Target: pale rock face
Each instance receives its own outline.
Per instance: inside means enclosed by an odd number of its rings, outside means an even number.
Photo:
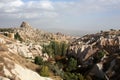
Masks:
[[[8,44],[10,45],[6,45],[8,46],[8,50],[12,53],[16,53],[15,54],[17,53],[22,56],[25,57],[33,57],[32,53],[30,53],[29,49],[28,51],[28,46],[21,44],[23,45],[19,44]]]
[[[42,56],[42,47],[39,45],[34,45],[31,47],[37,51],[37,53],[35,54],[34,52],[33,54],[41,56]]]
[[[26,48],[28,47],[23,46],[22,47],[18,47],[18,54],[24,57],[32,57],[32,54],[28,52],[30,51]]]
[[[108,39],[109,43],[109,45],[112,45],[110,46],[114,45],[114,40],[112,39]]]
[[[6,67],[5,65],[3,68],[3,74],[7,76],[8,77],[12,77],[12,75]]]
[[[9,33],[9,38],[14,39],[14,33]]]
[[[4,39],[2,38],[0,38],[0,44],[5,44],[6,43]]]
[[[82,53],[88,46],[89,45],[82,45],[81,50]]]
[[[100,40],[100,45],[103,46],[109,46],[107,45],[112,46],[120,44],[119,43],[119,36],[118,39],[112,38],[107,38],[101,37]]]
[[[16,77],[17,77],[21,80],[45,80],[46,78],[39,76],[37,73],[25,68],[24,68],[17,64],[15,64],[15,68],[13,70],[12,68],[12,72],[13,74],[17,74]],[[49,79],[47,80],[53,80],[51,79],[47,78]]]
[[[47,61],[49,57],[47,53],[45,53],[42,55],[43,61]]]
[[[104,46],[108,45],[109,42],[107,38],[101,38],[100,41],[101,41],[100,44],[102,46]]]
[[[45,54],[43,56],[42,51],[42,47],[39,45],[33,45],[31,44],[27,46],[28,45],[18,43],[14,43],[12,44],[7,44],[8,49],[11,53],[15,53],[16,55],[16,53],[24,57],[31,58],[33,59],[35,56],[41,56],[42,58],[42,55],[44,59],[47,60],[49,56]]]
[[[0,76],[0,80],[10,80],[10,79]]]
[[[103,64],[99,63],[95,64],[98,66],[99,70],[102,70],[103,66]]]
[[[7,58],[4,58],[5,64],[0,64],[3,65],[3,73],[1,74],[3,74],[7,77],[5,78],[0,76],[0,80],[10,80],[11,79],[16,80],[53,80],[51,79],[46,77],[42,77],[37,73],[31,70],[26,68],[25,66],[21,66],[21,65],[14,62]],[[7,78],[11,78],[9,79]]]

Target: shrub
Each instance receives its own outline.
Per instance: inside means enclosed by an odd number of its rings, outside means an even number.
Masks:
[[[23,40],[19,34],[18,31],[14,36],[15,39],[20,41],[24,41]]]
[[[81,74],[79,74],[79,80],[86,80],[84,76]]]
[[[66,80],[86,80],[84,76],[83,75],[79,73],[75,73],[65,72],[64,75],[63,79]]]
[[[8,36],[8,34],[6,33],[2,34],[5,36]]]
[[[65,42],[61,42],[61,55],[64,56],[66,55],[67,48],[68,46]]]
[[[49,70],[48,66],[42,66],[40,73],[41,76],[48,77],[49,75]]]
[[[92,80],[92,77],[89,75],[87,75],[86,78],[86,80]]]
[[[96,63],[100,62],[102,57],[104,56],[105,52],[101,50],[99,51],[98,52],[95,56],[94,54],[94,61],[93,59],[94,63]]]
[[[67,71],[71,71],[76,69],[77,67],[77,60],[73,59],[75,58],[71,58],[67,61],[69,61],[68,64]]]
[[[43,60],[40,56],[36,56],[34,62],[35,64],[42,65],[43,64]]]

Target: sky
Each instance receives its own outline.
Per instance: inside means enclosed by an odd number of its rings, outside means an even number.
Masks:
[[[0,27],[19,27],[23,20],[27,22],[32,26],[36,28],[42,29],[47,31],[58,32],[62,32],[75,35],[79,35],[84,34],[97,32],[103,30],[115,29],[119,29],[120,25],[120,0],[0,0]]]

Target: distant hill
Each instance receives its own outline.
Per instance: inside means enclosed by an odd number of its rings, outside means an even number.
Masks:
[[[16,34],[16,33],[20,35],[21,39],[26,42],[39,43],[39,44],[48,43],[53,40],[56,41],[60,41],[58,42],[64,41],[68,43],[70,41],[74,38],[74,37],[60,33],[61,32],[54,33],[46,32],[42,30],[38,29],[36,29],[31,26],[26,22],[22,22],[22,23],[19,28],[2,28],[1,27],[0,32],[4,32],[2,33],[7,32],[12,33]]]

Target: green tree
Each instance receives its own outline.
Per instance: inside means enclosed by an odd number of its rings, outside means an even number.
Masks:
[[[34,62],[35,64],[42,65],[43,64],[43,60],[40,56],[36,56]]]
[[[61,56],[65,56],[67,48],[67,44],[64,42],[60,42],[60,43],[56,41],[51,41],[49,45],[43,45],[43,53],[48,53],[49,56],[52,56],[50,55],[55,56],[59,56],[57,55]]]
[[[61,42],[61,46],[62,44],[61,49],[61,55],[64,56],[65,56],[67,49],[67,44],[65,42]]]
[[[81,74],[77,75],[79,76],[79,80],[86,80],[85,77]]]
[[[84,76],[82,74],[78,73],[76,73],[64,72],[64,76],[63,79],[66,80],[86,80]]]
[[[98,51],[98,52],[94,57],[94,61],[93,59],[94,63],[96,63],[100,62],[102,57],[104,56],[105,52],[102,50]]]
[[[49,45],[43,45],[43,47],[42,52],[45,53],[47,53],[50,57],[51,55],[54,56],[53,53],[54,52],[51,46]]]
[[[68,64],[67,70],[70,71],[75,70],[77,67],[77,60],[73,59],[75,58],[71,58],[67,61],[69,61]]]
[[[54,41],[51,41],[50,45],[52,48],[54,52],[53,52],[56,56],[58,52],[58,42]]]
[[[24,41],[23,40],[19,34],[18,31],[14,36],[14,38],[20,41]]]

